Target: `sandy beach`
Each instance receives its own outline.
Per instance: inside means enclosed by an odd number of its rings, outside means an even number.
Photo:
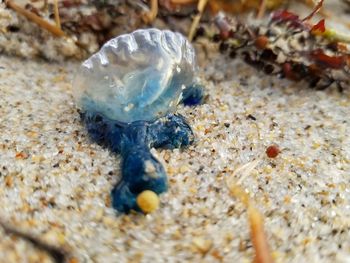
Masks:
[[[250,239],[245,206],[229,194],[225,181],[238,167],[258,159],[258,166],[247,176],[235,175],[265,217],[265,227],[275,262],[350,262],[350,197],[349,193],[350,149],[350,126],[348,118],[350,114],[350,94],[348,90],[341,94],[335,88],[322,91],[312,90],[303,83],[296,83],[267,76],[239,62],[231,62],[220,56],[214,58],[200,70],[201,81],[205,84],[208,97],[204,104],[193,108],[180,106],[179,112],[187,118],[196,135],[196,142],[188,148],[180,150],[151,149],[167,170],[170,186],[169,192],[161,196],[161,208],[153,214],[117,215],[110,205],[110,191],[120,176],[119,157],[90,141],[77,113],[72,95],[71,81],[79,62],[57,64],[2,56],[0,62],[0,154],[1,158],[0,179],[0,218],[7,224],[68,252],[72,262],[251,262],[254,253]],[[48,253],[39,250],[23,239],[2,232],[0,244],[0,261],[13,262],[51,262]],[[270,144],[276,144],[282,149],[279,156],[271,160],[264,152]]]

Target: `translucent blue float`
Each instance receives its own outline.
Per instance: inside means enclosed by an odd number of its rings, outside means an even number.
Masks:
[[[177,148],[188,145],[193,142],[194,137],[191,129],[183,116],[176,114],[177,105],[182,102],[188,105],[195,105],[201,102],[203,96],[202,87],[195,82],[196,63],[194,50],[190,43],[180,34],[169,31],[162,31],[156,29],[138,30],[130,34],[119,36],[107,42],[100,51],[92,56],[83,63],[80,68],[73,84],[74,94],[82,119],[92,139],[98,143],[107,147],[112,151],[122,155],[122,178],[112,191],[113,207],[121,212],[128,212],[132,209],[140,212],[136,199],[143,190],[150,190],[158,194],[167,190],[167,178],[163,167],[159,162],[150,152],[151,147]]]

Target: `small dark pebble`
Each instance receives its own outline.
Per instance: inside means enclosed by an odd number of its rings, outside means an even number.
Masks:
[[[248,52],[244,52],[242,53],[243,59],[247,64],[251,64],[253,63],[253,59],[252,59],[250,54]]]
[[[7,30],[14,33],[20,31],[20,28],[16,26],[12,25],[9,25],[7,28]]]
[[[204,167],[202,164],[196,172],[198,176],[202,171],[203,171],[205,167]]]
[[[233,51],[230,51],[229,56],[231,59],[235,59],[237,55],[236,51],[235,50],[231,50]]]
[[[272,50],[266,49],[265,49],[260,56],[261,59],[269,61],[275,61],[277,59],[277,55],[274,54]]]
[[[312,88],[316,87],[317,83],[322,79],[319,77],[315,77],[309,82],[309,86]]]
[[[220,35],[219,34],[215,34],[213,37],[213,41],[215,42],[219,42],[221,39]]]
[[[223,42],[224,43],[221,43],[219,47],[220,51],[220,52],[224,52],[228,50],[229,46],[227,43]]]
[[[337,52],[338,50],[338,43],[337,42],[333,42],[329,44],[328,43],[327,48],[328,48],[334,52]]]
[[[298,40],[299,43],[303,45],[305,44],[306,40],[304,36],[301,36]]]
[[[196,32],[196,37],[204,36],[205,34],[205,29],[203,27],[199,27]]]
[[[268,65],[265,65],[263,71],[264,69],[265,74],[271,74],[274,70],[274,66],[270,64],[266,64]]]
[[[193,10],[193,15],[199,15],[200,13],[198,9],[194,9],[196,10]]]
[[[277,165],[275,163],[271,162],[269,162],[269,164],[272,168],[276,168]]]
[[[248,119],[256,121],[256,117],[254,117],[254,116],[250,114],[245,118]]]

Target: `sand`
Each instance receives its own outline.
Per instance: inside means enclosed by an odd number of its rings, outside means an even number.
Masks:
[[[45,242],[66,250],[75,262],[251,262],[254,253],[250,239],[245,206],[229,194],[225,181],[238,167],[257,159],[259,163],[253,171],[242,179],[240,174],[235,175],[255,202],[265,218],[265,227],[275,262],[350,262],[350,188],[349,183],[350,161],[350,94],[348,89],[342,94],[333,89],[318,91],[310,89],[303,83],[297,83],[266,76],[241,63],[231,62],[219,56],[214,58],[200,70],[200,77],[207,90],[208,98],[204,104],[193,108],[180,106],[179,111],[190,121],[196,136],[196,142],[186,150],[152,150],[165,166],[170,182],[169,192],[161,196],[160,210],[148,215],[135,214],[119,215],[111,208],[109,193],[120,176],[119,157],[90,141],[81,123],[73,101],[71,81],[78,63],[73,62],[58,64],[2,56],[0,60],[0,201],[0,219],[20,230],[33,235]],[[13,262],[40,262],[39,256],[50,262],[48,255],[21,238],[14,238],[2,231],[0,243],[0,261]],[[277,144],[282,152],[274,159],[267,158],[265,151],[270,144]]]

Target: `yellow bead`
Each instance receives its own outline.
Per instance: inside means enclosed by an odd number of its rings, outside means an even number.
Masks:
[[[159,199],[157,194],[152,191],[148,190],[145,190],[138,195],[136,200],[137,204],[141,210],[145,213],[150,213],[158,209],[159,205]]]

